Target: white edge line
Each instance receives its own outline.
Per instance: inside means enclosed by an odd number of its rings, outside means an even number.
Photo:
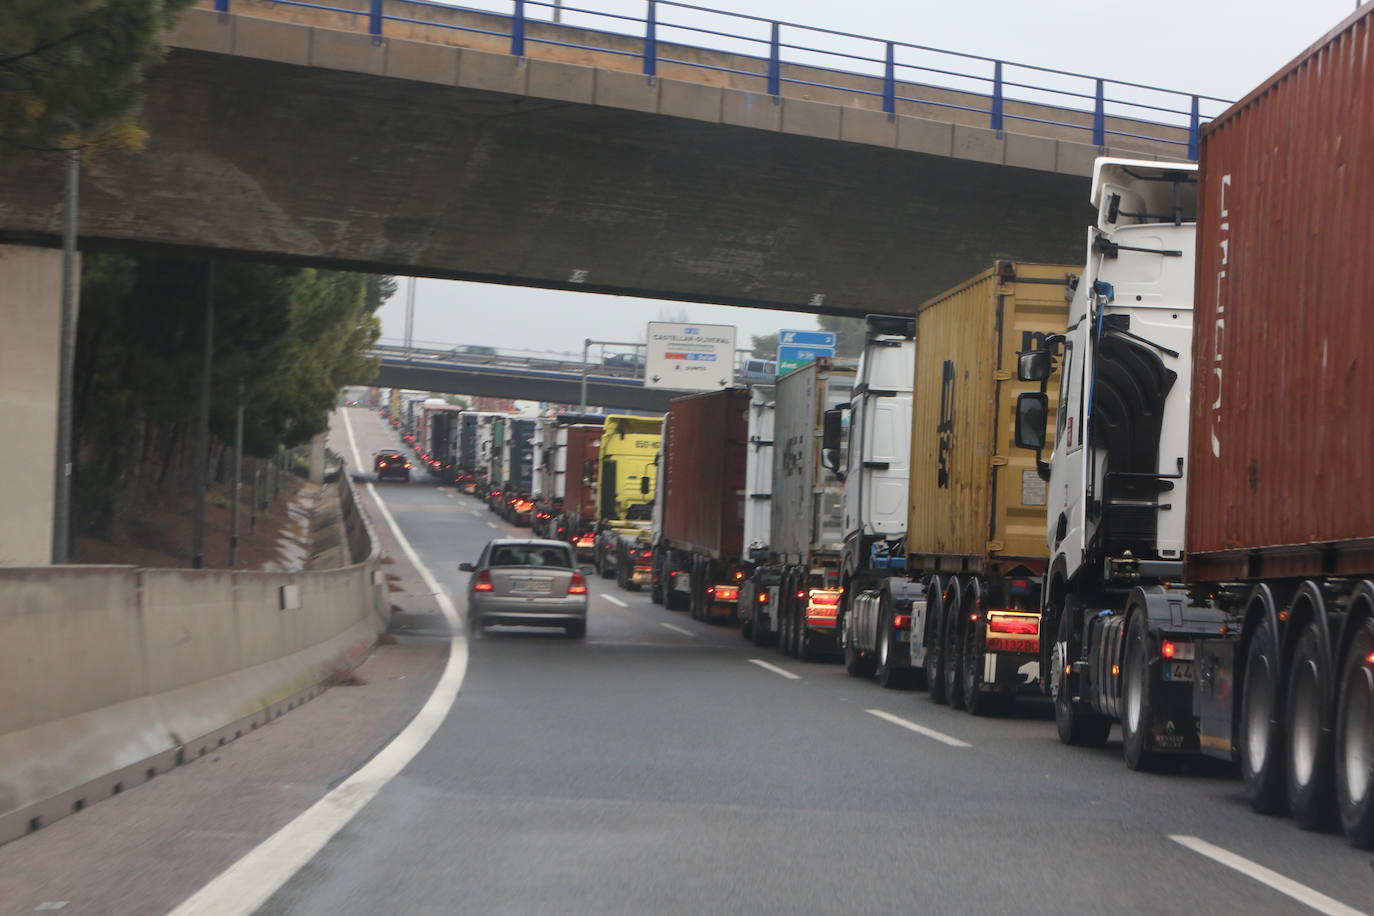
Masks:
[[[433,595],[453,633],[447,663],[438,683],[418,713],[391,742],[346,780],[179,905],[170,916],[246,916],[259,908],[305,865],[393,778],[423,749],[445,719],[455,701],[467,670],[468,648],[460,615],[445,591],[426,568],[370,482],[365,485],[394,537]],[[342,416],[355,459],[359,457],[346,407]]]
[[[870,708],[864,711],[878,718],[916,733],[943,743],[952,747],[969,748],[972,744],[882,710]]]
[[[801,676],[761,659],[750,658],[748,661],[766,670],[791,680],[800,680]]]
[[[613,595],[607,594],[602,594],[601,597],[615,605],[623,608],[628,607],[627,603]]]
[[[695,637],[696,634],[670,623],[662,622],[659,625],[679,634],[690,637]]]
[[[1321,913],[1331,916],[1366,916],[1366,914],[1257,863],[1194,836],[1184,835],[1169,835],[1169,839],[1200,854],[1251,878]]]

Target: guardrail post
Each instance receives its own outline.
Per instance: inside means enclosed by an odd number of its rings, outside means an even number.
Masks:
[[[524,57],[525,27],[525,21],[524,0],[514,0],[514,13],[512,18],[511,35],[511,55],[519,57]]]
[[[369,32],[374,38],[379,37],[383,34],[383,0],[371,0],[369,20]]]
[[[1002,61],[995,61],[994,67],[993,92],[991,106],[991,128],[1000,133],[1004,130],[1003,113],[1003,65]]]
[[[643,58],[643,72],[650,77],[656,75],[656,0],[647,0],[646,25]]]
[[[886,45],[886,55],[883,96],[883,110],[890,115],[895,114],[895,47],[893,42],[889,41]]]
[[[1191,108],[1188,141],[1188,158],[1192,161],[1196,161],[1199,156],[1199,132],[1200,128],[1199,97],[1195,95],[1191,97]]]
[[[1093,143],[1100,149],[1105,147],[1105,106],[1104,79],[1097,79],[1096,84],[1093,129]]]
[[[780,95],[780,26],[778,22],[773,22],[771,26],[770,54],[769,58],[767,80],[769,94],[776,97]]]

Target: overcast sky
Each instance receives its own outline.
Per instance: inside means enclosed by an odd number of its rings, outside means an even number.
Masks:
[[[1111,3],[1094,0],[986,0],[971,2],[929,0],[695,0],[699,5],[819,27],[1237,100],[1330,29],[1356,8],[1353,0],[1163,0]],[[738,326],[740,346],[748,346],[749,335],[787,328],[815,328],[812,316],[770,311],[423,279],[417,282],[414,336],[417,341],[579,352],[584,338],[624,341],[642,340],[645,322],[686,315],[688,321]],[[380,313],[385,338],[404,337],[405,281],[399,293]],[[643,15],[643,0],[572,0],[572,5]],[[458,5],[509,12],[509,0],[469,0]]]

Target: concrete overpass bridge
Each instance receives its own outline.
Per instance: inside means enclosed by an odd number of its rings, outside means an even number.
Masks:
[[[579,4],[608,10],[599,27],[547,23],[549,3],[515,0],[505,16],[404,0],[333,0],[325,6],[274,0],[212,0],[185,13],[171,36],[168,61],[150,75],[144,118],[151,139],[145,152],[104,156],[87,167],[80,227],[85,244],[133,242],[353,269],[852,315],[902,310],[1000,258],[1062,260],[1079,255],[1090,163],[1101,150],[1153,158],[1185,158],[1193,129],[1213,100],[885,41],[653,0],[642,17],[613,16],[603,0]],[[60,230],[61,170],[55,156],[9,159],[0,177],[0,231],[10,239],[52,240]]]
[[[379,360],[379,374],[366,384],[450,394],[476,395],[571,404],[580,404],[583,380],[583,364],[577,361],[535,357],[455,355],[451,349],[429,349],[409,347],[376,346],[368,353]],[[666,412],[669,400],[689,392],[646,387],[636,370],[591,365],[586,375],[586,393],[588,406]]]

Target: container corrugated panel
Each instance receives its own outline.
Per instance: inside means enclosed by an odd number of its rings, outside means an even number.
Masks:
[[[1374,7],[1365,7],[1222,116],[1205,132],[1202,145],[1190,454],[1186,544],[1190,576],[1200,579],[1268,575],[1369,572],[1374,536],[1374,226]],[[1268,554],[1259,566],[1245,559],[1252,552]]]
[[[1000,262],[993,267],[918,307],[907,552],[921,569],[977,570],[1025,561],[1028,565],[1043,564],[1046,551],[1046,486],[1035,471],[1034,454],[1014,444],[1016,395],[1039,387],[1016,379],[1017,353],[1037,347],[1049,334],[1064,333],[1068,314],[1067,279],[1077,266]],[[1050,381],[1049,391],[1057,390],[1057,376]],[[1055,429],[1052,406],[1048,429]]]
[[[588,471],[588,462],[594,463],[598,456],[602,428],[598,426],[570,426],[561,432],[566,438],[566,443],[557,459],[558,464],[562,466],[559,475],[565,512],[587,519],[595,518],[595,487],[589,481],[594,480],[594,470]]]
[[[664,490],[663,539],[675,547],[697,551],[718,558],[738,558],[742,548],[747,454],[749,391],[734,388],[673,399],[670,403],[665,444],[667,470]]]
[[[770,551],[787,562],[804,562],[817,553],[837,553],[843,546],[842,482],[821,463],[821,439],[825,410],[850,400],[856,377],[855,365],[840,365],[829,359],[822,359],[790,372],[778,380],[775,390],[775,402]]]

